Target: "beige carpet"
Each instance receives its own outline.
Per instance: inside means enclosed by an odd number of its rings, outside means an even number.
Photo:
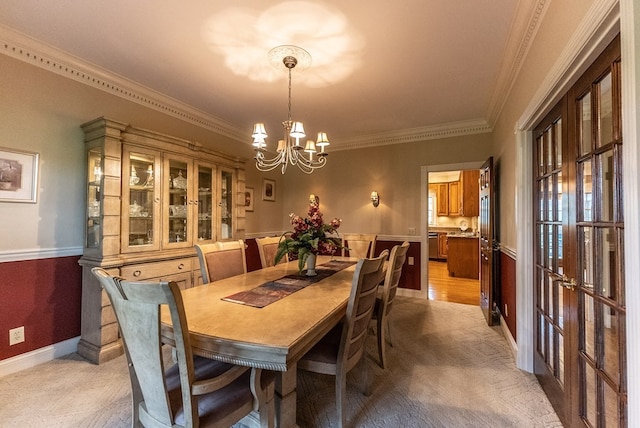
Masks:
[[[348,379],[348,419],[353,427],[558,427],[562,426],[534,376],[517,369],[507,344],[499,328],[486,327],[479,307],[474,306],[399,297],[393,313],[392,332],[395,346],[388,351],[390,367],[383,371],[369,358],[373,383],[372,396],[363,396],[359,367],[351,372]],[[46,363],[34,368],[0,378],[0,427],[130,427],[129,384],[125,361],[122,357],[99,366],[90,364],[73,354],[65,358]],[[298,424],[303,428],[336,426],[333,377],[300,372],[298,398]],[[371,358],[375,356],[375,340],[370,336],[369,349]]]

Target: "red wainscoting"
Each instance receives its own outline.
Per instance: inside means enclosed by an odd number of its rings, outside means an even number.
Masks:
[[[501,251],[500,254],[500,275],[501,313],[514,340],[517,340],[516,333],[516,263],[515,259]]]
[[[80,335],[81,319],[81,284],[82,270],[78,264],[79,256],[64,257],[0,263],[0,360],[5,359],[57,343]],[[25,335],[25,342],[9,347],[8,330],[24,325]]]
[[[403,266],[403,268],[399,284],[399,288],[416,290],[420,290],[420,242],[410,242],[410,246],[407,255],[407,260]],[[393,246],[402,244],[402,241],[376,241],[375,254],[376,256],[386,249],[391,250]],[[409,258],[413,257],[413,265],[409,265]]]

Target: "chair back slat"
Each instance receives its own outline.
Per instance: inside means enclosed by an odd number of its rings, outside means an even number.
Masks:
[[[130,364],[134,366],[137,385],[131,385],[141,391],[144,403],[139,410],[141,419],[150,418],[169,426],[173,424],[174,417],[169,398],[167,386],[164,379],[165,370],[162,352],[160,310],[161,305],[168,305],[174,326],[179,364],[186,364],[185,370],[193,380],[192,358],[184,315],[177,307],[182,305],[181,297],[178,285],[173,282],[162,282],[154,283],[125,281],[119,278],[110,276],[102,269],[94,268],[93,271],[108,295],[117,319]]]
[[[385,315],[389,313],[396,295],[397,290],[402,273],[402,269],[407,257],[408,250],[410,245],[408,241],[404,241],[402,245],[397,245],[393,247],[390,255],[387,270],[385,277],[382,298],[382,310]]]
[[[363,354],[367,333],[368,326],[372,316],[375,305],[377,288],[382,279],[383,266],[386,259],[386,252],[377,258],[359,260],[355,270],[345,318],[345,323],[340,344],[338,365],[343,365],[347,371],[357,364]]]

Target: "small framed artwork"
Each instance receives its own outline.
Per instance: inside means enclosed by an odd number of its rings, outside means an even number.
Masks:
[[[276,183],[275,180],[267,179],[263,179],[262,194],[262,199],[265,201],[275,201],[275,187]]]
[[[254,189],[250,187],[246,187],[245,190],[245,211],[252,212],[254,211]]]
[[[36,203],[37,197],[38,170],[39,154],[37,153],[27,152],[4,148],[0,148],[0,202],[15,202]]]

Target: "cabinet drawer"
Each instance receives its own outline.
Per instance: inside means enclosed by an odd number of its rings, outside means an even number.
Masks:
[[[191,258],[186,258],[182,259],[159,262],[154,262],[121,267],[121,276],[128,280],[144,280],[154,278],[163,277],[176,274],[191,272],[192,269]]]

